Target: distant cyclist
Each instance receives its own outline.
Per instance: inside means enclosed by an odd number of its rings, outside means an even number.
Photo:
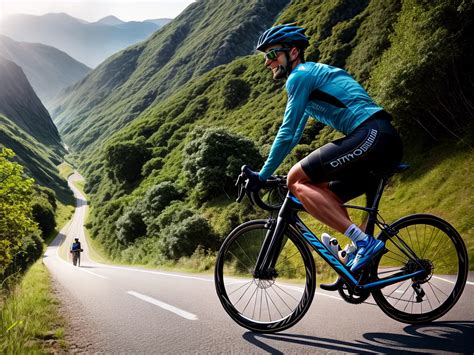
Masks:
[[[80,244],[79,238],[75,238],[73,243],[72,243],[70,248],[70,252],[72,255],[73,261],[73,265],[76,266],[76,265],[80,266],[80,254],[83,250],[81,247],[81,242]]]
[[[384,243],[367,234],[352,222],[343,203],[364,193],[368,194],[368,198],[375,192],[377,180],[372,173],[373,170],[381,171],[390,170],[400,162],[402,155],[402,145],[400,137],[391,124],[391,116],[373,101],[361,85],[357,82],[344,70],[321,63],[305,62],[304,52],[310,43],[304,29],[293,24],[286,24],[270,28],[261,35],[258,41],[257,50],[264,52],[266,66],[272,71],[274,79],[286,79],[286,88],[288,99],[282,123],[265,164],[259,172],[252,172],[248,188],[255,192],[260,186],[278,167],[300,140],[309,116],[343,133],[344,137],[319,148],[292,167],[288,175],[288,188],[301,202],[307,211],[318,220],[350,238],[357,247],[357,253],[354,259],[348,264],[353,272],[359,270],[384,248]]]

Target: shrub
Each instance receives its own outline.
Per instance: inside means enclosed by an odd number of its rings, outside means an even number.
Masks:
[[[150,159],[151,155],[148,149],[144,146],[144,142],[138,141],[129,141],[127,142],[116,143],[106,147],[105,155],[106,161],[106,165],[110,172],[112,172],[114,177],[121,182],[133,183],[139,179],[141,175],[141,170],[144,163]]]
[[[162,252],[165,256],[171,259],[176,260],[184,256],[191,256],[199,245],[206,249],[216,247],[216,238],[207,220],[198,214],[194,214],[176,223],[170,224],[161,231],[159,241],[159,245]]]
[[[146,225],[143,220],[140,211],[134,210],[128,210],[116,221],[117,236],[118,240],[124,245],[127,245],[133,242],[137,239],[145,235],[146,231]]]
[[[224,84],[223,93],[224,103],[224,107],[228,109],[232,109],[242,104],[248,99],[250,95],[251,89],[247,82],[241,79],[230,79]]]
[[[143,213],[146,218],[158,216],[172,201],[181,199],[181,195],[180,193],[172,182],[166,181],[149,188],[145,194],[143,201]]]
[[[163,159],[159,157],[151,159],[143,165],[142,169],[141,174],[145,177],[149,175],[155,170],[159,170],[162,168],[163,164]]]
[[[234,189],[234,182],[243,164],[248,164],[252,166],[260,166],[263,160],[260,154],[252,141],[243,137],[230,133],[223,129],[218,129],[212,128],[207,130],[197,129],[190,134],[192,139],[185,147],[185,157],[183,165],[186,177],[191,185],[194,186],[196,200],[201,201],[218,196]]]

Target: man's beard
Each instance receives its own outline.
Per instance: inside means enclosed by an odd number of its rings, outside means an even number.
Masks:
[[[287,70],[285,66],[279,65],[278,66],[275,72],[273,72],[273,78],[277,80],[280,79],[286,78],[287,74]]]

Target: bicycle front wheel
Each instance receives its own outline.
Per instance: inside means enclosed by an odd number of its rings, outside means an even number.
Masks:
[[[390,317],[401,322],[412,324],[430,322],[442,316],[452,308],[458,300],[465,286],[468,270],[468,258],[466,248],[460,235],[449,223],[435,216],[423,214],[406,216],[392,224],[390,228],[398,233],[390,238],[382,234],[379,239],[386,241],[386,252],[380,256],[371,271],[376,280],[424,269],[428,273],[422,277],[417,277],[371,292],[380,309]]]
[[[269,227],[266,220],[257,220],[245,223],[235,229],[225,240],[218,254],[215,271],[215,281],[217,294],[226,312],[240,325],[252,331],[270,333],[284,330],[295,324],[301,319],[308,309],[314,296],[316,283],[316,274],[314,260],[307,246],[290,229],[285,232],[282,249],[275,265],[277,275],[270,280],[257,279],[253,275],[255,264]]]

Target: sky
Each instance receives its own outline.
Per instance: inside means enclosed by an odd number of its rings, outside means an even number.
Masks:
[[[75,17],[91,22],[96,21],[106,16],[113,15],[125,21],[135,20],[140,21],[147,19],[166,18],[174,18],[195,0],[83,0],[0,0],[0,22],[7,16],[11,14],[18,13],[36,15],[43,15],[47,13],[52,13],[63,12]]]

